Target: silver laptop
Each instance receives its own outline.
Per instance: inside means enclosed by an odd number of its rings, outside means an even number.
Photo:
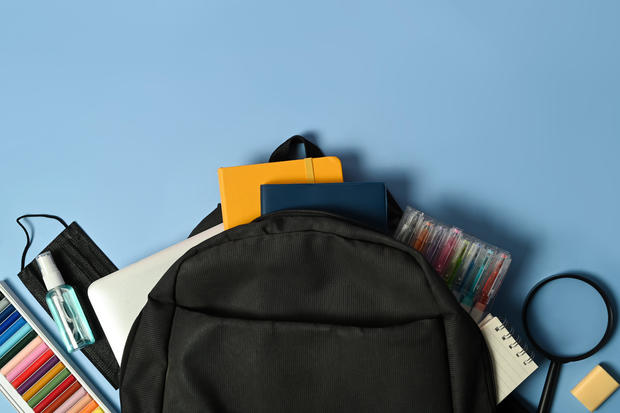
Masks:
[[[94,282],[88,287],[88,295],[94,309],[115,356],[120,366],[126,340],[132,325],[147,301],[148,295],[152,289],[171,266],[176,261],[191,248],[208,239],[224,231],[223,223],[211,228],[117,271]]]

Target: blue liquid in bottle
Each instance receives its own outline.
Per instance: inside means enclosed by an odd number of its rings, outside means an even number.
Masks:
[[[60,332],[67,351],[72,352],[94,343],[94,336],[73,288],[65,283],[61,275],[54,262],[50,252],[45,252],[37,256],[36,260],[42,273],[44,282],[48,291],[46,298],[47,303],[53,318]]]

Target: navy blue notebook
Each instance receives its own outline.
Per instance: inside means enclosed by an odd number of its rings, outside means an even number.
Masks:
[[[316,210],[334,213],[354,220],[383,232],[387,231],[387,201],[385,184],[378,182],[346,182],[344,183],[293,184],[269,184],[261,185],[261,214],[264,215],[272,212],[289,209],[297,209]]]

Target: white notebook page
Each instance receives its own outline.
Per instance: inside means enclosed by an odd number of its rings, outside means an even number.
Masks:
[[[487,316],[479,325],[489,348],[494,366],[497,390],[498,402],[500,402],[507,396],[531,374],[539,367],[536,364],[497,317]]]

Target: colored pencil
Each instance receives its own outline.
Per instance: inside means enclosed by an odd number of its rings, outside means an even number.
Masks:
[[[33,350],[28,354],[13,368],[7,373],[6,377],[8,381],[12,381],[26,369],[30,365],[42,354],[48,349],[47,345],[40,339],[41,343]]]
[[[57,397],[46,407],[42,411],[45,413],[57,412],[60,406],[62,406],[65,402],[71,398],[81,389],[83,390],[79,382],[72,376],[69,377],[74,379],[73,380],[72,384],[63,392]],[[77,397],[76,401],[80,399]],[[39,405],[34,408],[36,409]],[[42,401],[40,404],[44,402]]]
[[[31,342],[37,337],[37,333],[32,329],[22,338],[1,357],[0,358],[0,366],[6,365],[12,359]]]
[[[40,413],[52,403],[55,399],[59,397],[73,385],[76,381],[75,376],[69,375],[59,384],[50,391],[48,395],[43,398],[33,409],[35,413]]]
[[[65,368],[52,377],[50,381],[44,386],[33,396],[27,401],[29,406],[33,408],[40,402],[57,387],[69,376],[70,372]],[[24,397],[25,401],[27,399]]]
[[[81,387],[59,406],[53,411],[56,413],[67,413],[72,407],[77,405],[80,400],[85,396],[87,396],[86,390],[82,387]],[[51,410],[51,405],[43,412],[45,413],[49,410]],[[88,404],[88,399],[84,405]]]
[[[90,395],[86,394],[83,398],[79,400],[76,404],[69,409],[66,413],[78,413],[90,403],[93,399]]]
[[[29,354],[32,354],[38,346],[42,344],[42,339],[38,336],[34,339],[16,355],[9,361],[0,368],[0,374],[8,378],[6,379],[10,381],[12,380],[9,377],[10,372],[23,360],[27,358]]]
[[[58,360],[50,362],[50,361],[54,355],[51,349],[48,349],[19,375],[10,383],[19,391],[19,388],[25,381],[31,377],[36,373],[40,371],[39,378],[49,370],[41,369],[46,363],[50,363],[49,368],[56,364]],[[32,384],[38,380],[37,378],[33,378]]]
[[[64,365],[58,361],[57,357],[53,356],[50,360],[23,384],[17,389],[24,399],[24,400],[28,401],[38,392],[59,374],[64,369]]]
[[[99,408],[98,407],[97,403],[93,400],[92,401],[88,403],[85,407],[80,410],[79,413],[92,413],[95,409]]]

